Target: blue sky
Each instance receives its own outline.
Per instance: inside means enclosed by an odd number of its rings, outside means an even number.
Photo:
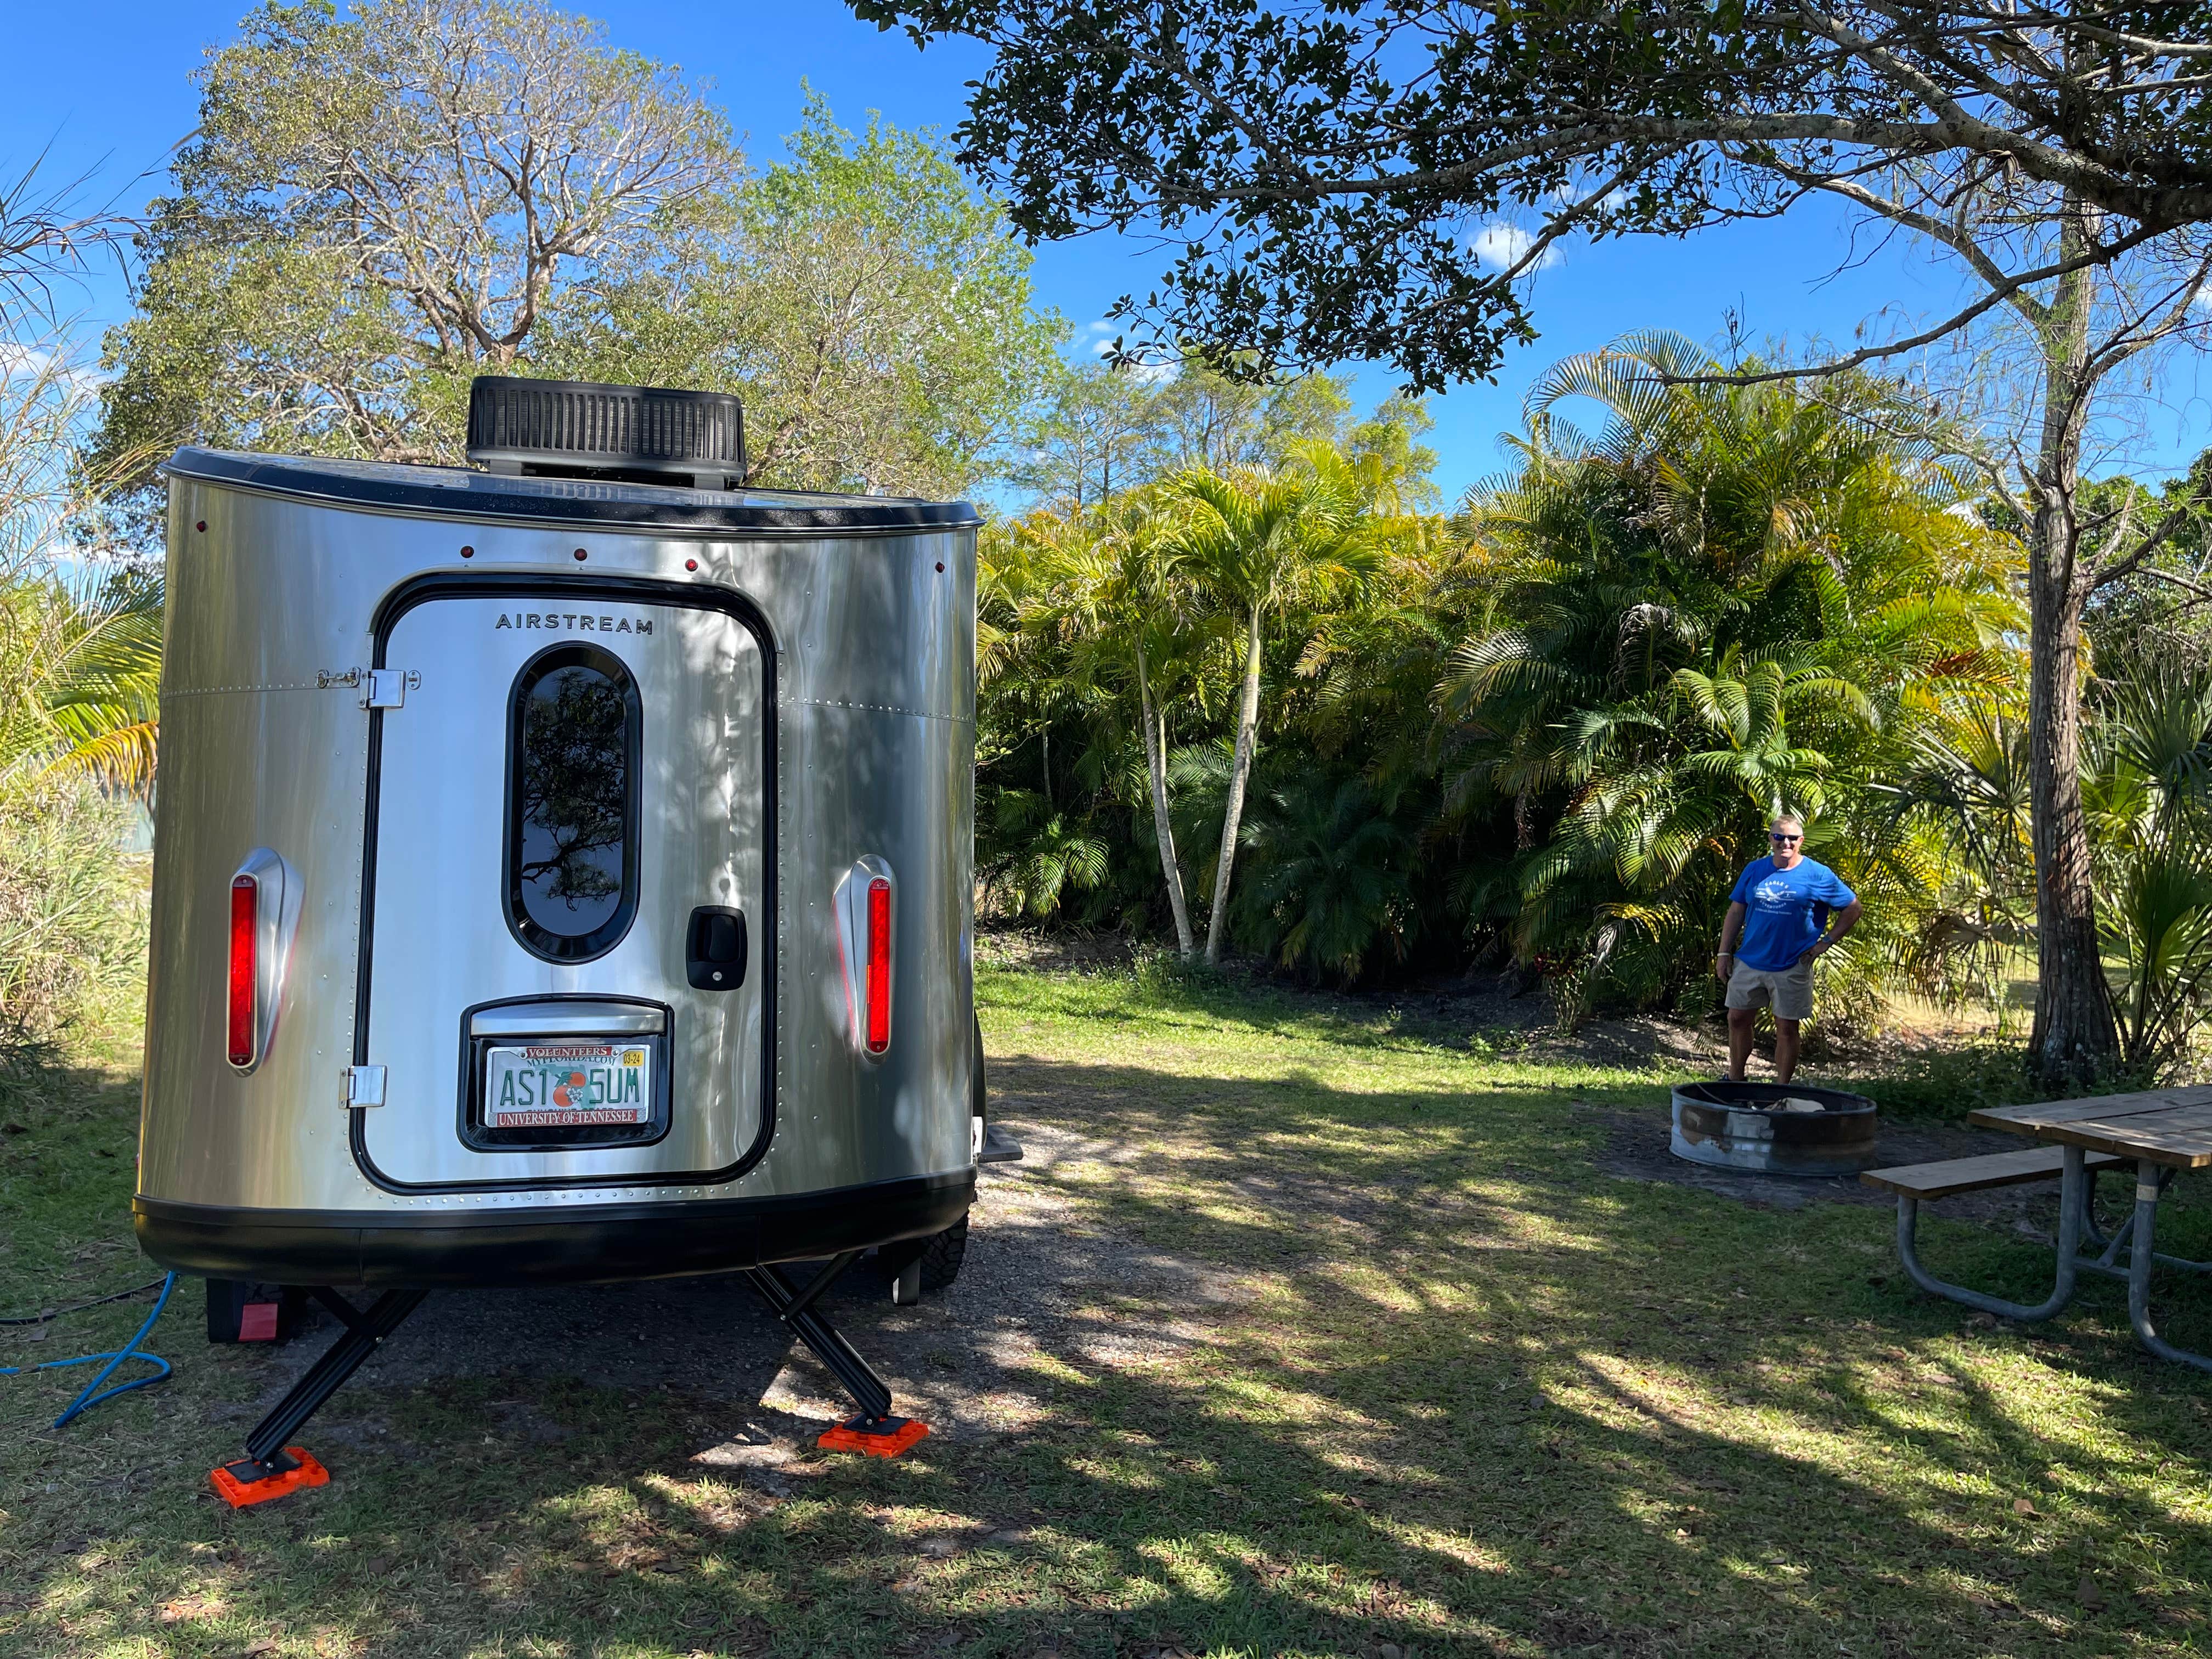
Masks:
[[[1717,340],[1732,310],[1753,338],[1850,340],[1862,320],[1881,313],[1900,320],[1930,313],[1955,291],[1952,278],[1895,245],[1845,269],[1848,230],[1836,216],[1814,211],[1778,223],[1729,228],[1678,242],[1644,240],[1574,249],[1534,279],[1539,342],[1513,353],[1494,385],[1468,384],[1434,401],[1439,483],[1450,497],[1498,465],[1497,434],[1515,427],[1525,389],[1558,356],[1599,346],[1632,328],[1671,327],[1701,340]],[[190,130],[196,106],[189,76],[205,46],[229,40],[249,0],[79,0],[70,5],[10,8],[11,95],[0,105],[0,171],[11,179],[31,156],[51,144],[53,177],[96,171],[94,188],[133,208],[155,191],[167,150]],[[873,107],[901,125],[951,129],[962,113],[963,82],[981,70],[982,54],[960,44],[917,52],[902,37],[879,33],[830,0],[738,1],[710,5],[587,0],[576,8],[604,19],[612,41],[709,78],[757,161],[773,160],[801,112],[803,79],[822,91],[848,126]],[[1037,297],[1083,331],[1126,291],[1146,292],[1166,260],[1138,240],[1092,237],[1036,250]],[[2212,439],[2212,391],[2194,357],[2174,362],[2122,459],[2142,473],[2177,470]],[[128,304],[118,281],[100,278],[83,297],[87,327],[122,316]],[[1369,368],[1355,386],[1364,403],[1389,395],[1392,377]]]

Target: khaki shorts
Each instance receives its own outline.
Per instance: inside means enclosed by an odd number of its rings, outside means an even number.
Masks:
[[[1775,1018],[1793,1020],[1809,1019],[1813,1012],[1813,964],[1808,959],[1784,970],[1757,969],[1740,959],[1735,961],[1726,988],[1725,1003],[1729,1009],[1747,1010],[1771,1005]]]

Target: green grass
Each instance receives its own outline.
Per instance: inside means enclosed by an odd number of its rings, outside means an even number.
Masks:
[[[1172,1357],[1107,1364],[1045,1343],[1026,1364],[1045,1413],[1034,1428],[977,1443],[933,1439],[896,1463],[836,1459],[781,1503],[685,1461],[733,1425],[726,1405],[508,1379],[380,1391],[365,1376],[331,1409],[398,1426],[413,1455],[356,1455],[330,1488],[233,1516],[202,1485],[249,1417],[251,1358],[199,1342],[196,1297],[149,1344],[179,1361],[178,1376],[58,1433],[44,1428],[72,1386],[52,1378],[0,1379],[0,1655],[585,1656],[1002,1654],[1376,1655],[1857,1656],[2179,1654],[2212,1651],[2212,1379],[2142,1358],[2128,1339],[2118,1285],[2095,1282],[2059,1324],[2016,1331],[1917,1295],[1896,1272],[1887,1211],[1832,1205],[1757,1210],[1688,1188],[1609,1179],[1593,1163],[1623,1108],[1656,1105],[1663,1078],[1471,1050],[1463,1036],[1325,1001],[1139,975],[983,973],[978,996],[1004,1115],[1099,1149],[1031,1172],[1095,1250],[1164,1255],[1216,1269],[1238,1286]],[[134,1283],[126,1222],[135,1096],[125,1073],[52,1084],[21,1134],[0,1135],[0,1312]],[[1923,1245],[1942,1269],[2018,1296],[2048,1280],[2049,1255],[2029,1241],[1931,1219]],[[63,1354],[127,1337],[143,1304],[73,1316],[46,1348]],[[2163,1288],[2174,1339],[2212,1349],[2212,1295],[2187,1284]],[[989,1526],[1031,1534],[929,1559],[914,1544]],[[2212,1255],[2205,1211],[2176,1215],[2174,1248]],[[1133,1292],[1074,1311],[1102,1324],[1148,1315]],[[46,1355],[0,1335],[0,1364]]]

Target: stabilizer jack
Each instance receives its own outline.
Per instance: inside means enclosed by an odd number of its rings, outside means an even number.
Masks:
[[[795,1288],[775,1265],[746,1270],[746,1276],[777,1316],[828,1368],[860,1407],[858,1413],[825,1431],[817,1443],[823,1447],[886,1457],[900,1455],[931,1431],[926,1422],[891,1414],[892,1398],[889,1388],[851,1345],[813,1306],[820,1296],[860,1258],[860,1251],[848,1251],[831,1260],[802,1289]]]
[[[315,1287],[308,1293],[338,1318],[346,1329],[246,1439],[246,1457],[212,1470],[210,1479],[219,1494],[235,1509],[270,1500],[302,1487],[325,1485],[330,1477],[318,1461],[289,1440],[428,1295],[425,1289],[386,1290],[363,1312],[329,1287]]]

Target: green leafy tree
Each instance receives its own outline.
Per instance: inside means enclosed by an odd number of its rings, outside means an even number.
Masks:
[[[1776,810],[1807,813],[1820,851],[1868,895],[1872,921],[1852,951],[1900,950],[1930,908],[1907,848],[1863,807],[1869,782],[1900,764],[1913,732],[1948,720],[2016,681],[2011,543],[1955,510],[1971,494],[1929,443],[1900,436],[1899,407],[1885,387],[1862,384],[1848,399],[1665,378],[1700,361],[1688,343],[1660,335],[1561,363],[1534,392],[1520,471],[1471,498],[1463,523],[1479,553],[1474,580],[1496,590],[1492,624],[1464,641],[1439,689],[1459,739],[1447,749],[1457,799],[1510,799],[1520,834],[1508,913],[1521,959],[1598,971],[1649,996],[1680,993],[1701,971],[1729,886]],[[1607,424],[1588,438],[1563,420],[1566,399],[1594,402]],[[1494,899],[1480,869],[1462,884],[1470,904]]]
[[[75,274],[82,253],[66,240],[36,244],[27,222],[40,216],[70,223],[67,212],[52,204],[35,212],[0,198],[0,793],[70,773],[142,795],[150,789],[156,759],[162,588],[160,571],[122,561],[82,532],[101,500],[105,478],[72,461],[96,404],[95,384],[52,311],[49,283]]]
[[[1337,780],[1304,775],[1260,792],[1245,839],[1252,870],[1236,897],[1240,937],[1277,956],[1285,967],[1307,965],[1348,981],[1358,979],[1379,946],[1401,961],[1419,927],[1410,879],[1415,849],[1412,838],[1386,814],[1366,784],[1357,777]]]
[[[1069,888],[1088,890],[1100,886],[1108,874],[1109,854],[1103,841],[1084,831],[1066,812],[1055,811],[1036,792],[1012,788],[997,791],[978,848],[979,874],[986,890],[1006,897],[1018,914],[1041,920],[1054,913]]]
[[[2212,1002],[2212,876],[2203,853],[2212,842],[2212,670],[2161,659],[2142,665],[2135,678],[2106,688],[2100,717],[2091,728],[2087,801],[2099,859],[2101,908],[2106,947],[2124,966],[2116,999],[2124,1066],[2151,1078],[2180,1062]]]
[[[1436,457],[1417,442],[1431,421],[1418,403],[1393,399],[1366,421],[1354,424],[1345,377],[1323,374],[1240,376],[1225,372],[1194,350],[1150,363],[1121,362],[1065,367],[1040,414],[1028,453],[1009,473],[1014,483],[1036,494],[1040,506],[1056,512],[1105,504],[1117,493],[1157,483],[1178,472],[1280,467],[1304,444],[1334,443],[1359,453],[1379,446],[1389,451],[1383,463],[1402,477],[1425,478]]]
[[[896,128],[874,115],[859,136],[839,127],[824,100],[811,94],[803,125],[787,140],[793,158],[738,187],[670,216],[669,237],[602,260],[546,349],[547,372],[739,392],[744,398],[753,481],[778,487],[955,495],[1014,460],[1006,448],[1054,374],[1060,320],[1034,307],[1028,253],[1012,235],[999,204],[973,189],[933,136]]]
[[[1116,495],[1150,481],[1148,454],[1157,405],[1155,380],[1141,370],[1097,364],[1062,364],[1054,374],[1026,450],[1008,471],[1011,482],[1034,495],[1042,509],[1055,514],[1077,514],[1107,504]]]
[[[1083,684],[1109,681],[1133,684],[1154,837],[1180,952],[1188,960],[1197,949],[1174,833],[1168,766],[1172,746],[1170,710],[1176,684],[1190,677],[1194,657],[1212,639],[1182,559],[1182,550],[1158,492],[1148,490],[1066,519],[1038,515],[1014,527],[1037,551],[1038,596],[1024,622],[1061,636],[1069,646],[1068,672]]]
[[[517,372],[571,295],[574,276],[661,235],[669,216],[729,185],[740,167],[723,118],[673,70],[605,44],[599,25],[527,0],[367,0],[342,15],[325,0],[292,6],[269,0],[199,71],[200,119],[173,166],[174,193],[155,203],[141,239],[137,315],[107,337],[103,415],[94,463],[112,471],[135,457],[136,480],[179,441],[415,461],[458,460],[468,380],[478,372]]]

